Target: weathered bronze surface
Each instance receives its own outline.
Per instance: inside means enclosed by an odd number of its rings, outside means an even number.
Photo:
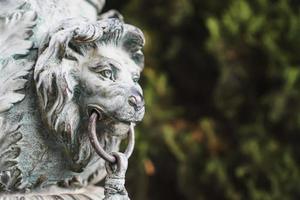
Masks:
[[[1,0],[0,5],[0,192],[0,199],[68,199],[108,199],[112,200],[129,199],[124,185],[128,159],[134,149],[134,127],[136,123],[142,120],[145,111],[142,90],[137,81],[143,68],[144,58],[141,50],[145,42],[142,32],[137,28],[124,22],[122,17],[116,10],[100,14],[105,0]],[[128,147],[124,153],[119,152],[119,145],[123,139],[128,139]],[[104,188],[93,185],[106,177]]]

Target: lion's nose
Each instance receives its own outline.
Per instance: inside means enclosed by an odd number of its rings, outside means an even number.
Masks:
[[[142,95],[138,91],[134,91],[130,97],[129,95],[128,101],[129,105],[133,106],[134,107],[136,111],[138,111],[144,107],[144,99]]]

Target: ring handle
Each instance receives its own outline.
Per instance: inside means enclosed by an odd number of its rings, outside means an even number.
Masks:
[[[106,161],[110,163],[116,163],[117,159],[116,158],[113,154],[109,153],[106,152],[100,144],[96,132],[96,122],[98,118],[98,114],[95,112],[93,112],[89,120],[88,131],[89,141],[90,139],[91,144],[95,150],[98,155]],[[128,144],[126,149],[124,153],[126,156],[128,160],[129,158],[133,152],[134,147],[135,143],[134,124],[132,123],[131,122],[128,134]]]

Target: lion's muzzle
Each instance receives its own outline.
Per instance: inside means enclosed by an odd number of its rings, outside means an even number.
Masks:
[[[128,103],[133,107],[134,107],[135,111],[140,111],[143,107],[144,109],[144,105],[145,105],[143,96],[139,91],[135,89],[131,89],[131,94],[128,99]]]

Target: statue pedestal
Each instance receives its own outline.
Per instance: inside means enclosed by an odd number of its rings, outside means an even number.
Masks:
[[[44,191],[39,192],[35,192],[28,194],[1,194],[0,199],[1,200],[16,200],[20,199],[25,200],[37,200],[35,199],[44,200],[53,199],[72,200],[89,200],[93,199],[94,200],[103,200],[104,198],[104,189],[101,187],[94,186],[90,186],[80,189],[75,190],[71,190],[59,188],[55,186],[53,186]]]

